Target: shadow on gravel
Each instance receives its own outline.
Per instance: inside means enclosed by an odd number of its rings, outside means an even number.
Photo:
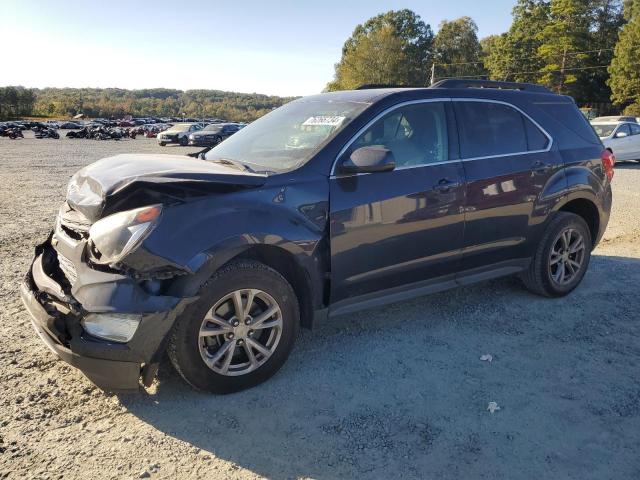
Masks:
[[[227,396],[204,395],[189,388],[167,363],[161,369],[157,394],[119,397],[130,412],[164,433],[268,478],[458,478],[632,478],[640,466],[640,344],[639,306],[640,260],[596,255],[581,287],[565,299],[544,299],[525,292],[517,279],[510,278],[455,290],[380,309],[328,320],[311,332],[304,332],[288,363],[272,380],[251,390]],[[493,415],[486,410],[488,402],[495,401],[502,408]],[[478,360],[485,352],[494,355],[491,363]]]

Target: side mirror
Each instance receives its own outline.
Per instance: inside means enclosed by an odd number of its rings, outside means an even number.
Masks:
[[[615,138],[622,138],[627,137],[627,133],[622,131],[615,133]]]
[[[391,171],[395,169],[395,158],[392,152],[383,146],[377,145],[358,148],[352,152],[350,156],[341,162],[339,169],[340,173],[371,173]]]

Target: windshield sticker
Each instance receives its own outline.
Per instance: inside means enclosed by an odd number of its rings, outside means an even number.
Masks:
[[[306,126],[338,126],[345,120],[345,116],[311,116],[301,125]]]

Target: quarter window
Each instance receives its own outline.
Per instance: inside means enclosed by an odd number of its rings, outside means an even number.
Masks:
[[[462,158],[473,158],[512,154],[543,150],[548,147],[549,140],[536,125],[514,108],[503,104],[487,102],[462,102],[454,102],[460,133],[460,143]]]
[[[446,113],[444,104],[440,102],[427,102],[403,106],[392,111],[377,121],[356,139],[347,151],[347,155],[355,150],[365,146],[380,145],[390,150],[394,155],[397,168],[417,166],[446,161],[448,160],[448,143]]]
[[[547,136],[532,122],[528,119],[526,117],[522,116],[525,126],[527,137],[528,151],[534,151],[545,150],[548,146],[549,140]]]
[[[631,135],[636,135],[640,134],[640,125],[631,123],[633,124],[629,124],[630,129],[631,131]]]

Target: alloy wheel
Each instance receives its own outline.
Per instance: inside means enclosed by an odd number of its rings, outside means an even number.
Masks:
[[[554,242],[550,253],[549,262],[549,270],[551,278],[558,285],[566,285],[572,282],[580,272],[583,266],[585,257],[585,242],[582,234],[577,229],[567,228],[560,233]]]
[[[273,355],[281,338],[283,321],[281,309],[275,299],[265,292],[257,289],[240,289],[232,292],[224,296],[208,311],[203,320],[199,331],[198,344],[201,356],[206,365],[216,373],[227,376],[237,376],[249,373],[260,367]]]

